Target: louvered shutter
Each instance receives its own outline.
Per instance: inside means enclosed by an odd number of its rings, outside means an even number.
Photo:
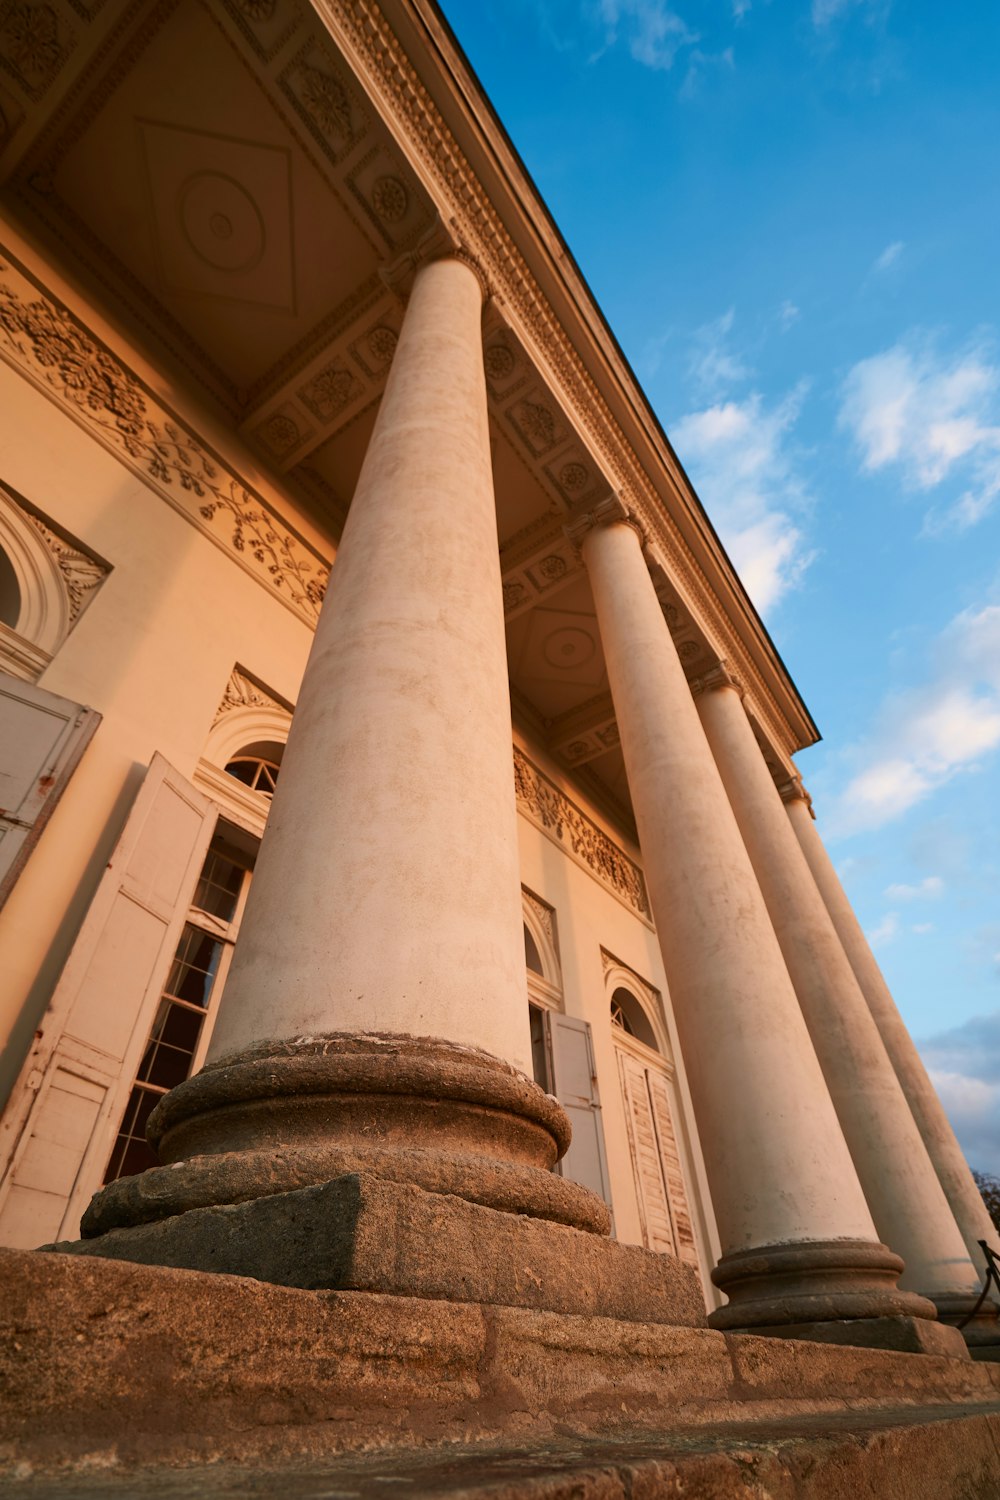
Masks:
[[[654,1121],[645,1066],[629,1054],[619,1050],[618,1058],[626,1110],[626,1120],[640,1212],[646,1248],[676,1255],[677,1250],[660,1156],[659,1143]]]
[[[653,1119],[659,1147],[659,1157],[663,1172],[677,1250],[680,1259],[697,1266],[698,1256],[674,1126],[667,1080],[662,1074],[649,1067],[646,1072]]]
[[[0,672],[0,907],[5,901],[101,719],[100,713]]]
[[[589,1024],[585,1021],[556,1012],[545,1012],[553,1080],[553,1091],[569,1116],[573,1134],[571,1145],[559,1168],[564,1176],[591,1189],[611,1205],[602,1121]]]
[[[42,1025],[42,1035],[30,1054],[0,1129],[5,1175],[0,1185],[0,1243],[25,1248],[78,1232],[79,1217],[101,1180],[117,1122],[127,1096],[212,833],[217,809],[158,754],[153,760],[63,972]]]

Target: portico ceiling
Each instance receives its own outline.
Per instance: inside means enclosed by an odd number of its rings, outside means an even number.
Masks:
[[[26,0],[0,7],[0,180],[4,209],[82,281],[86,290],[177,385],[194,390],[335,536],[342,525],[361,465],[403,316],[406,280],[417,245],[447,234],[418,155],[403,148],[307,0]],[[578,558],[562,530],[567,514],[597,504],[612,491],[607,473],[496,299],[484,319],[484,347],[514,705],[568,766],[584,765],[625,808],[624,777],[592,601]],[[697,676],[716,656],[661,569],[664,608],[688,671]]]

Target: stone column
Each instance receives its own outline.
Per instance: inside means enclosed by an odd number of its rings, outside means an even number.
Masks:
[[[84,1218],[84,1234],[201,1205],[269,1195],[363,1169],[503,1207],[593,1227],[606,1224],[607,1212],[594,1196],[550,1174],[570,1135],[563,1109],[531,1082],[504,623],[481,337],[482,285],[471,264],[449,257],[425,264],[416,274],[393,364],[341,541],[304,679],[207,1065],[163,1100],[150,1119],[149,1135],[166,1167],[109,1185]]]
[[[986,1240],[994,1249],[1000,1249],[1000,1241],[971,1175],[968,1164],[938,1096],[917,1051],[818,832],[811,811],[811,801],[797,776],[780,791],[792,826],[872,1014],[973,1261],[981,1276],[985,1270],[979,1239]]]
[[[723,1248],[713,1278],[731,1300],[709,1318],[717,1328],[761,1327],[788,1331],[830,1320],[872,1320],[900,1314],[934,1318],[932,1304],[895,1286],[903,1263],[879,1241],[743,843],[646,567],[639,535],[615,501],[570,530],[582,549],[593,592],[652,904]]]
[[[979,1280],[872,1016],[789,821],[744,708],[741,691],[723,666],[695,684],[698,711],[759,885],[864,1193],[881,1239],[903,1258],[905,1270],[899,1284],[934,1301],[940,1315],[954,1319],[972,1311],[978,1296]]]

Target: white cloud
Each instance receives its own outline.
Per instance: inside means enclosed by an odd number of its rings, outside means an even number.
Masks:
[[[930,533],[949,527],[965,529],[983,518],[1000,493],[1000,367],[983,341],[948,359],[910,339],[854,365],[843,384],[839,425],[851,433],[864,469],[871,473],[895,465],[905,484],[916,491],[932,491],[950,477],[958,479],[964,490],[940,512],[930,511],[924,523]]]
[[[1000,1011],[973,1018],[959,1026],[923,1041],[920,1045],[921,1053],[962,1146],[972,1166],[1000,1175]]]
[[[752,0],[732,0],[732,11],[734,19],[738,22],[742,20],[752,7]]]
[[[800,310],[790,299],[785,299],[780,307],[778,317],[783,333],[800,318]]]
[[[672,67],[678,51],[699,41],[699,34],[690,30],[684,20],[662,0],[600,0],[600,16],[606,28],[606,45],[614,45],[621,36],[634,60],[650,68],[668,70]]]
[[[897,912],[888,912],[877,926],[866,934],[872,949],[887,946],[899,933],[899,918]]]
[[[939,876],[928,876],[917,884],[892,884],[887,887],[884,893],[891,901],[909,901],[926,898],[936,899],[940,897],[944,889],[944,882]]]
[[[934,642],[931,654],[935,671],[920,685],[889,695],[872,732],[847,752],[848,760],[861,766],[836,798],[831,813],[832,830],[841,835],[878,827],[914,806],[958,774],[971,771],[1000,746],[1000,606],[990,605],[957,615]],[[928,877],[921,887],[889,887],[890,899],[901,899],[892,892],[917,891],[932,896],[935,877]]]
[[[809,504],[804,484],[799,476],[790,439],[806,389],[802,385],[774,406],[768,407],[760,393],[752,393],[743,400],[723,400],[704,409],[688,413],[670,428],[673,442],[683,463],[689,468],[697,488],[756,607],[765,612],[799,581],[813,557],[797,517]]]
[[[935,930],[935,924],[930,922],[923,922],[925,923],[912,924],[910,929],[912,933],[919,935],[929,934]]]
[[[872,265],[872,273],[880,273],[889,269],[899,258],[905,247],[903,241],[895,241],[887,245]]]
[[[723,314],[698,328],[693,335],[693,348],[689,363],[689,375],[701,391],[710,396],[718,394],[731,385],[748,379],[754,372],[731,347],[729,338],[735,321],[735,309],[731,307]]]

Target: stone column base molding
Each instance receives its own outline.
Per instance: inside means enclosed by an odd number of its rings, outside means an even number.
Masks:
[[[237,1203],[320,1184],[345,1173],[363,1171],[511,1213],[525,1214],[603,1235],[611,1230],[607,1205],[587,1189],[554,1175],[551,1169],[570,1143],[570,1125],[561,1105],[513,1067],[483,1051],[433,1039],[387,1034],[335,1034],[264,1043],[210,1064],[163,1099],[149,1119],[149,1137],[164,1166],[109,1184],[92,1202],[81,1225],[84,1238],[214,1205]]]
[[[449,1155],[434,1150],[355,1145],[326,1147],[319,1145],[197,1156],[111,1183],[95,1198],[83,1217],[81,1234],[89,1239],[114,1229],[148,1223],[189,1210],[236,1203],[322,1184],[348,1173],[366,1173],[389,1181],[413,1184],[429,1192],[448,1194],[497,1210],[534,1217],[600,1235],[609,1234],[612,1220],[606,1203],[594,1193],[551,1172],[471,1156]]]
[[[858,1318],[839,1321],[825,1321],[754,1328],[754,1335],[889,1350],[957,1359],[973,1358],[959,1331],[943,1323],[920,1318],[897,1316],[875,1318]]]
[[[904,1263],[884,1245],[860,1239],[842,1239],[767,1246],[724,1255],[712,1274],[712,1280],[730,1299],[727,1305],[709,1314],[710,1325],[723,1330],[750,1329],[780,1330],[783,1325],[801,1325],[832,1321],[905,1317],[933,1321],[938,1317],[934,1303],[919,1295],[899,1289],[896,1283]]]

